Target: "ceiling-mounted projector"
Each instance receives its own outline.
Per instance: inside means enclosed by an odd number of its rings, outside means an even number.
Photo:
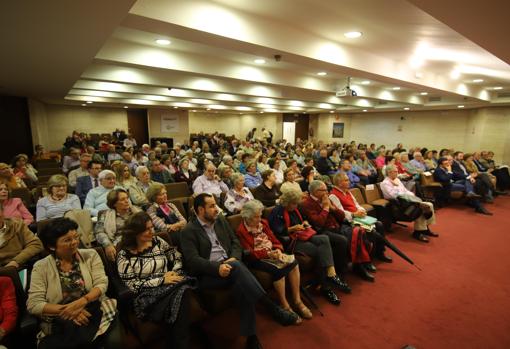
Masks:
[[[346,86],[335,93],[336,97],[346,97],[357,96],[357,95],[356,91],[351,89],[350,86],[350,77],[347,77],[346,82]]]
[[[357,96],[357,95],[356,91],[351,89],[351,88],[347,86],[339,91],[336,92],[336,97],[344,97]]]

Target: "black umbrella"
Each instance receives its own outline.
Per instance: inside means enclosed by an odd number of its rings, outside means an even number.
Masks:
[[[383,242],[385,246],[386,246],[398,255],[409,263],[414,266],[419,270],[421,271],[421,267],[420,269],[411,259],[392,243],[379,233],[374,229],[369,233],[374,235],[379,241]]]

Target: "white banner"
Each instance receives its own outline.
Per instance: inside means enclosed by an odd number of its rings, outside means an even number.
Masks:
[[[177,115],[162,115],[161,118],[161,132],[164,133],[177,133],[180,131],[179,128],[179,116]]]

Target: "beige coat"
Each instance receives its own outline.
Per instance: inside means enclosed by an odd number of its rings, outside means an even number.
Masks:
[[[4,265],[12,261],[16,262],[20,265],[22,265],[35,256],[43,251],[43,246],[41,242],[28,228],[22,220],[15,218],[4,218],[6,229],[3,235],[4,240],[0,247],[0,265]]]
[[[27,309],[32,314],[41,317],[43,313],[43,308],[47,303],[54,304],[59,304],[63,299],[60,279],[54,255],[50,255],[45,258],[35,263],[32,273],[31,281],[27,303]],[[86,290],[89,291],[95,287],[101,289],[101,301],[104,297],[108,287],[108,279],[105,273],[103,264],[99,255],[94,249],[80,249],[78,252],[80,260],[79,264]],[[41,327],[44,333],[49,334],[49,322],[42,322]]]

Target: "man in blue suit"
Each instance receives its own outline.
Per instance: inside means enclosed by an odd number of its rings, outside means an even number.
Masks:
[[[487,211],[480,201],[481,196],[475,193],[471,179],[463,178],[465,179],[456,179],[456,178],[452,170],[452,165],[453,159],[451,158],[443,157],[438,160],[438,166],[434,172],[434,180],[442,184],[443,188],[439,198],[447,202],[449,199],[451,191],[460,191],[466,193],[466,198],[468,198],[468,203],[475,208],[475,212],[487,215],[493,215],[488,211]]]
[[[88,192],[99,185],[98,175],[102,168],[102,162],[97,161],[93,160],[88,163],[88,168],[89,176],[78,177],[76,186],[75,193],[79,198],[82,205],[83,206]]]

